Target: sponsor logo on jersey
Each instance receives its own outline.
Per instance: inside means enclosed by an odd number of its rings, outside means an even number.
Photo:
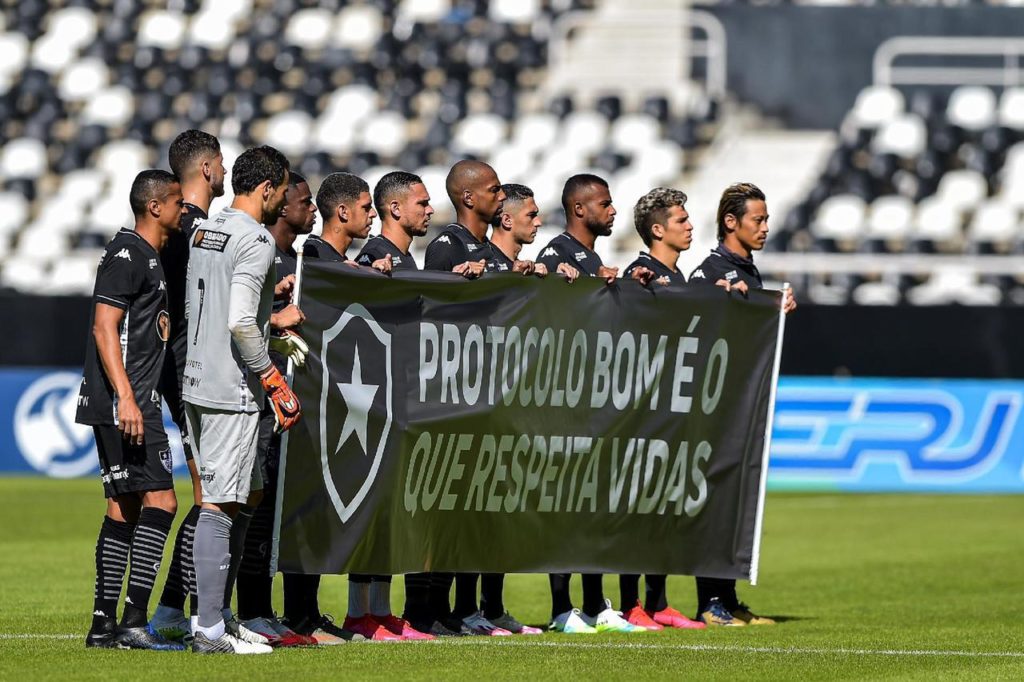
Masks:
[[[125,259],[131,262],[131,256],[129,250],[126,248],[122,248],[114,257],[121,258]]]
[[[231,235],[222,232],[210,230],[198,230],[193,240],[193,248],[222,252],[224,251]]]
[[[75,423],[76,408],[81,402],[79,394],[82,378],[78,372],[55,372],[40,376],[22,394],[15,407],[13,423],[16,444],[25,460],[36,470],[53,477],[66,478],[81,476],[96,469],[96,451],[92,427]],[[88,405],[87,396],[83,407]]]
[[[343,349],[333,351],[339,361],[323,362],[319,411],[319,446],[325,485],[330,499],[338,516],[343,523],[347,522],[359,507],[371,488],[379,469],[391,430],[393,397],[391,336],[361,304],[352,304],[342,312],[337,322],[323,333],[322,356],[328,357],[332,347]],[[340,460],[347,462],[335,475],[331,464]]]
[[[588,254],[584,251],[580,251],[575,253],[574,252],[574,257],[577,261],[581,261],[586,259]]]
[[[727,272],[724,277],[730,282],[738,278],[737,272],[734,270],[730,270],[732,271]]]
[[[477,250],[479,247],[479,245],[473,244],[467,244],[467,250],[471,252]]]
[[[157,265],[158,262],[156,258],[150,258],[149,261],[149,269],[154,269],[158,266]]]

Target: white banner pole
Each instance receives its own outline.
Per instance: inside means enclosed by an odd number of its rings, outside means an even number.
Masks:
[[[289,432],[285,431],[281,436],[280,456],[278,470],[277,488],[276,492],[272,541],[272,552],[270,562],[270,576],[273,577],[277,573],[279,553],[279,540],[282,510],[283,493],[285,478]],[[303,265],[303,252],[297,253],[295,282],[293,292],[292,303],[298,306],[300,301]],[[287,361],[286,372],[286,381],[290,387],[293,383],[295,368],[290,356]]]
[[[762,459],[752,553],[752,558],[749,576],[751,585],[756,585],[759,571],[760,550],[770,453],[771,437],[773,428],[775,405],[779,376],[786,315],[785,309],[790,283],[785,281],[782,288],[783,293],[779,308],[779,319],[772,373]]]

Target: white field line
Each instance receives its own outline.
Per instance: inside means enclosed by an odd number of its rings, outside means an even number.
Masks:
[[[911,649],[879,649],[807,647],[781,647],[707,644],[670,644],[615,642],[582,642],[575,638],[571,641],[533,640],[518,637],[514,640],[481,638],[442,639],[443,645],[492,645],[504,647],[535,647],[610,650],[669,650],[697,652],[725,652],[757,654],[909,657],[936,657],[947,656],[971,658],[1024,658],[1024,652],[1008,651],[987,652],[983,651]],[[79,639],[81,635],[75,634],[0,633],[0,640],[68,640]]]

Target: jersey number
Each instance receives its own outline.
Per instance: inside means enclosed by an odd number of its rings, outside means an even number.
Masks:
[[[205,297],[205,281],[201,278],[198,279],[199,303],[199,308],[196,320],[196,329],[193,341],[193,345],[197,345]]]

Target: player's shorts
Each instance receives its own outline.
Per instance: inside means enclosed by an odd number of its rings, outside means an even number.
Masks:
[[[256,465],[259,425],[259,413],[228,411],[209,408],[185,402],[185,411],[192,440],[192,446],[201,482],[203,501],[212,503],[245,502],[251,491],[261,490],[263,486],[261,472]]]
[[[187,334],[177,334],[171,338],[167,345],[160,377],[160,391],[167,406],[172,419],[180,431],[182,444],[186,460],[192,460],[194,456],[191,447],[188,425],[185,415],[185,404],[182,398],[184,369],[186,358]]]
[[[106,498],[158,490],[173,489],[173,460],[167,436],[162,423],[154,420],[147,420],[144,424],[144,442],[140,445],[135,445],[126,440],[115,425],[93,425],[100,465],[100,472]]]
[[[257,467],[260,471],[264,486],[264,496],[273,495],[276,491],[276,487],[280,458],[281,434],[275,433],[275,427],[276,423],[273,411],[269,404],[265,402],[263,410],[259,413],[259,431],[257,455]]]

